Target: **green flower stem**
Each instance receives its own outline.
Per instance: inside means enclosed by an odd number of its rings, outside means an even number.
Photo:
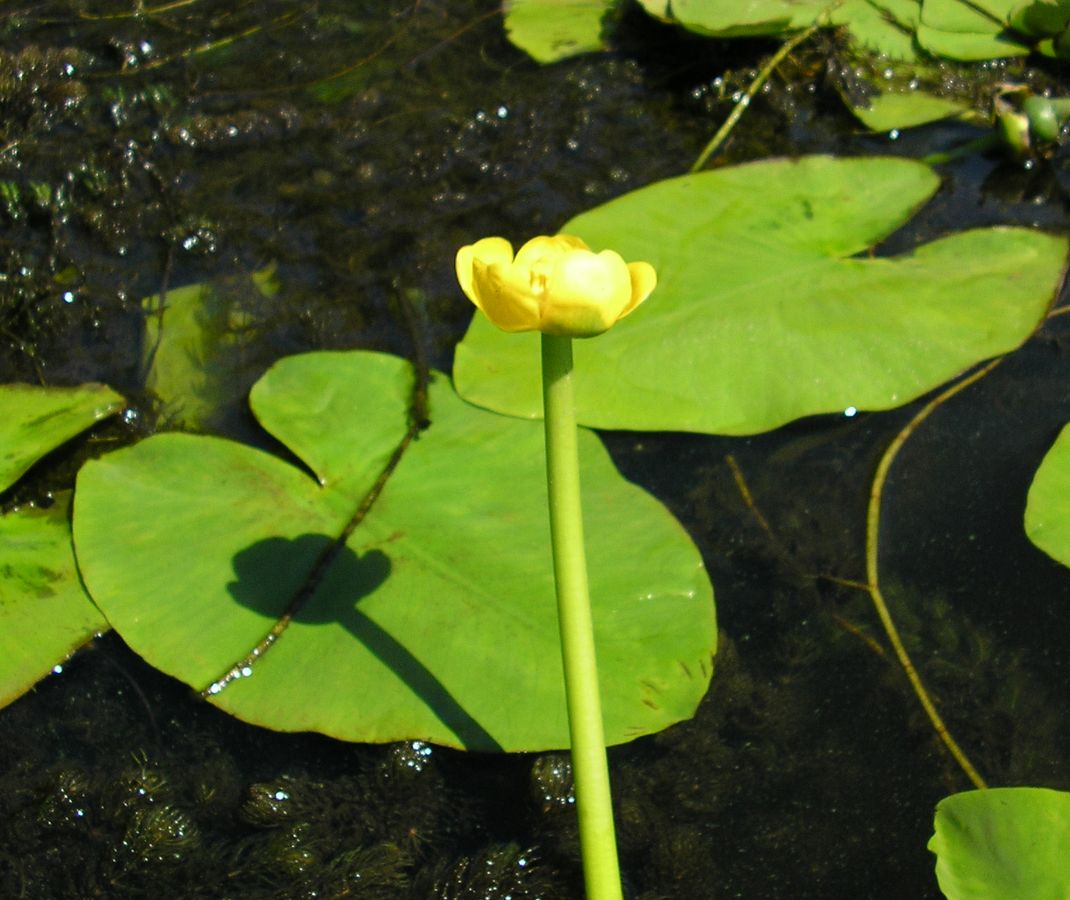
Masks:
[[[582,522],[576,424],[572,377],[572,338],[542,334],[543,395],[551,535],[573,771],[587,900],[622,900],[595,652],[595,643],[589,598]]]

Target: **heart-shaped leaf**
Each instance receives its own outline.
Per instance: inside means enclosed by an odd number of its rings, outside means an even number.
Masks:
[[[1070,793],[1040,788],[1017,787],[970,791],[949,796],[938,803],[935,821],[935,831],[928,848],[937,855],[936,875],[942,892],[951,900],[1007,900],[1013,898],[1036,900],[1065,900],[1070,894],[1070,868],[1066,863],[1066,851],[1070,843]]]
[[[219,438],[160,434],[82,467],[76,492],[75,543],[85,582],[113,626],[149,662],[206,693],[212,702],[246,720],[280,730],[314,730],[352,741],[419,739],[475,749],[529,750],[568,746],[549,545],[540,426],[494,415],[463,404],[441,374],[430,385],[431,427],[406,446],[410,368],[394,356],[356,352],[305,354],[278,362],[254,387],[250,402],[259,421],[315,473],[263,452]],[[712,591],[698,553],[677,522],[657,501],[620,477],[595,434],[580,433],[593,602],[608,740],[616,744],[690,717],[708,684],[715,641]],[[382,488],[366,512],[353,518],[377,486]],[[273,626],[280,636],[260,644]],[[343,545],[334,542],[356,523]]]
[[[14,700],[99,631],[106,630],[106,621],[84,592],[74,563],[69,522],[69,493],[63,493],[46,509],[25,507],[0,516],[0,680],[0,707]],[[44,388],[26,385],[0,385],[0,491],[9,487],[40,458],[99,420],[122,409],[123,398],[103,385],[90,385],[74,388]]]
[[[867,249],[901,226],[937,189],[938,177],[922,163],[892,158],[840,159],[815,155],[795,160],[771,160],[671,179],[640,189],[574,218],[561,231],[578,235],[595,249],[613,248],[630,260],[648,260],[658,269],[659,287],[637,311],[596,340],[575,342],[579,418],[584,424],[600,428],[746,434],[769,430],[801,416],[855,409],[876,410],[902,405],[981,360],[1010,351],[1027,338],[1045,314],[1062,276],[1067,241],[1020,227],[981,229],[953,235],[894,258],[868,256]],[[471,402],[512,415],[535,418],[541,414],[536,334],[505,335],[478,314],[456,352],[454,376],[459,393]]]

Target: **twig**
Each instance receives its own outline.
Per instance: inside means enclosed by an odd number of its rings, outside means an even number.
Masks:
[[[758,73],[721,127],[703,149],[688,172],[695,173],[701,170],[707,161],[725,141],[754,97],[767,81],[776,67],[797,47],[811,37],[823,24],[816,23],[785,42]]]
[[[783,544],[758,506],[750,490],[741,468],[732,454],[727,454],[724,459],[727,464],[746,507],[766,534],[772,548],[796,573],[800,579],[812,582],[820,580],[855,590],[868,591],[868,584],[854,579],[821,573],[815,574],[804,571],[790,550]],[[883,647],[858,626],[832,611],[831,617],[838,625],[850,634],[860,639],[870,649],[883,658],[888,657]]]
[[[128,12],[101,14],[90,13],[83,10],[79,12],[79,17],[85,20],[100,21],[142,17],[147,16],[159,15],[197,3],[200,0],[176,0],[153,7],[147,7],[139,0],[134,9]]]
[[[973,373],[952,385],[923,407],[897,435],[885,451],[879,462],[871,487],[867,518],[866,543],[866,564],[868,589],[878,616],[901,666],[917,698],[942,742],[968,778],[977,788],[984,789],[987,785],[948,730],[922,682],[908,654],[892,619],[880,587],[878,566],[879,530],[883,491],[892,463],[906,441],[929,415],[950,398],[987,375],[1001,362],[1002,357],[998,357]]]
[[[732,454],[726,454],[724,460],[731,472],[734,480],[746,507],[772,542],[779,547],[780,543],[773,531],[768,521],[756,504],[746,481],[744,475],[735,458]]]

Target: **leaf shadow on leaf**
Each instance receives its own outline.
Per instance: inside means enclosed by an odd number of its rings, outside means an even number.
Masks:
[[[300,593],[292,600],[293,621],[308,625],[339,623],[433,712],[469,750],[502,752],[503,748],[467,711],[432,672],[395,637],[359,609],[359,603],[387,580],[393,568],[389,556],[380,549],[372,549],[361,555],[328,535],[304,534],[292,539],[276,537],[260,541],[235,554],[232,565],[237,579],[226,586],[236,602],[269,618],[279,618],[278,585],[289,581],[296,570],[307,569],[309,559],[318,560]]]

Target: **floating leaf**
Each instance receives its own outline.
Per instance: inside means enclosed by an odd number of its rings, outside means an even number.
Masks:
[[[579,235],[594,248],[613,248],[627,259],[651,261],[659,272],[659,287],[639,309],[597,340],[576,342],[578,408],[581,422],[599,428],[745,434],[768,430],[805,415],[857,409],[887,409],[906,403],[985,358],[1011,351],[1027,338],[1044,315],[1062,276],[1066,240],[1027,229],[999,228],[972,230],[938,240],[896,257],[872,258],[866,250],[903,224],[936,190],[939,178],[923,163],[891,158],[840,159],[816,156],[792,160],[771,160],[666,180],[626,195],[572,219],[561,231]],[[454,375],[458,391],[468,400],[512,416],[540,416],[537,335],[500,333],[477,314],[456,353]]]
[[[928,848],[937,855],[936,873],[941,891],[951,900],[1007,900],[1011,898],[1034,900],[1065,900],[1070,894],[1070,868],[1066,863],[1067,848],[1070,844],[1070,793],[1040,788],[1019,787],[970,791],[946,797],[937,805],[934,833]]]
[[[652,15],[664,21],[671,21],[689,30],[715,37],[737,37],[782,34],[787,31],[808,27],[830,4],[825,0],[752,0],[743,4],[735,0],[646,0],[640,0],[641,5]],[[852,5],[858,0],[845,0]]]
[[[279,361],[253,388],[250,403],[259,421],[315,473],[238,443],[186,434],[161,434],[86,465],[79,474],[74,527],[79,564],[92,595],[125,640],[152,664],[205,692],[214,704],[248,721],[281,730],[314,730],[357,742],[421,739],[474,749],[532,750],[568,746],[547,525],[541,427],[494,415],[461,403],[443,376],[436,376],[430,390],[431,426],[406,448],[367,514],[336,553],[330,550],[406,435],[410,375],[408,365],[393,356],[355,352],[308,354]],[[592,590],[608,740],[617,744],[691,716],[708,683],[715,638],[712,592],[699,555],[676,521],[656,500],[620,477],[595,435],[580,433]],[[241,662],[303,590],[312,593],[282,633],[256,661]],[[240,675],[250,672],[213,694],[225,672]]]
[[[861,2],[846,5],[846,9],[836,8],[830,12],[832,23],[846,27],[854,48],[880,55],[888,60],[899,62],[915,62],[917,57],[913,35],[919,13],[915,0],[906,0],[905,3],[892,4],[893,9],[888,9],[889,3]]]
[[[852,56],[871,61],[874,54],[891,63],[923,64],[925,55],[970,61],[1028,54],[1031,47],[1007,25],[1013,16],[1030,36],[1040,25],[1051,26],[1062,20],[1046,0],[1035,0],[1028,10],[1015,10],[1015,0],[846,0],[833,4],[818,0],[751,0],[747,3],[725,0],[639,0],[649,14],[701,34],[719,37],[762,35],[779,36],[818,24],[841,28],[849,38]],[[869,80],[877,97],[869,103],[857,103],[855,97],[844,97],[851,109],[868,128],[878,131],[909,127],[961,114],[970,109],[966,104],[914,90],[903,94],[888,91],[881,80],[859,73],[858,77]],[[1053,44],[1054,31],[1046,31],[1037,49],[1050,55],[1067,52],[1059,41],[1070,45],[1070,33],[1059,29]],[[869,61],[860,67],[862,71],[873,64]]]
[[[823,0],[751,0],[745,3],[729,0],[640,0],[642,6],[653,16],[701,34],[719,37],[779,35],[805,28],[819,21],[846,28],[855,46],[883,54],[894,60],[912,61],[916,56],[911,35],[930,55],[962,60],[979,60],[1027,54],[1030,49],[1009,32],[1007,24],[1016,0],[881,0],[844,0],[836,5]]]
[[[919,15],[917,3],[910,0],[849,0],[834,4],[824,0],[752,0],[746,3],[728,0],[639,0],[647,12],[663,21],[672,22],[697,33],[724,38],[770,35],[781,35],[806,28],[817,22],[846,28],[856,46],[899,60],[913,60],[915,56],[912,38],[913,25]]]
[[[902,28],[912,31],[916,28],[920,20],[921,10],[921,0],[871,0],[870,4],[890,21]]]
[[[74,562],[68,517],[69,494],[59,494],[50,509],[22,508],[0,516],[0,631],[0,707],[14,700],[97,632],[107,629],[105,620],[83,591]],[[105,386],[92,384],[76,388],[44,388],[25,385],[0,385],[0,491],[9,487],[41,457],[101,419],[122,409],[123,399]]]
[[[616,4],[616,0],[505,0],[503,6],[505,27],[510,41],[540,63],[551,63],[572,56],[605,49],[602,33],[603,21],[608,11]]]
[[[250,295],[269,296],[276,290],[273,267],[247,276],[189,285],[170,290],[163,299],[154,294],[142,302],[147,313],[142,364],[146,370],[145,384],[164,404],[164,417],[174,425],[193,429],[216,430],[225,418],[241,401],[249,385],[242,380],[241,349],[249,322],[248,306]]]
[[[939,97],[920,90],[905,92],[887,91],[868,99],[868,106],[851,105],[851,111],[868,129],[879,132],[900,128],[908,128],[960,115],[970,110],[969,105],[947,98]]]
[[[920,23],[948,32],[966,34],[995,34],[1002,30],[1004,16],[997,13],[992,13],[983,8],[983,3],[967,2],[960,0],[922,0]]]
[[[1048,37],[1062,33],[1070,24],[1070,3],[1065,0],[1029,0],[1014,8],[1008,18],[1011,26],[1020,33],[1033,38]]]
[[[123,398],[104,385],[89,384],[73,388],[46,388],[22,384],[0,385],[0,491],[6,490],[40,458],[101,419],[113,414],[122,408]]]
[[[90,600],[82,587],[74,561],[69,521],[70,493],[63,493],[49,509],[25,508],[0,516],[0,545],[4,548],[0,571],[0,707],[20,696],[95,634],[107,630],[106,620]]]
[[[1070,54],[1070,3],[1065,0],[1033,0],[1021,4],[1012,11],[1009,17],[1010,24],[1018,32],[1027,35],[1036,42],[1038,51],[1047,55],[1065,58]]]
[[[1030,540],[1049,555],[1066,566],[1070,566],[1070,426],[1066,426],[1044,458],[1035,475],[1029,491],[1025,515],[1025,531]]]
[[[960,0],[923,0],[920,22],[916,34],[919,45],[931,55],[964,61],[976,61],[1029,54],[1030,49],[1009,32],[1006,23],[1014,2],[964,2]]]

